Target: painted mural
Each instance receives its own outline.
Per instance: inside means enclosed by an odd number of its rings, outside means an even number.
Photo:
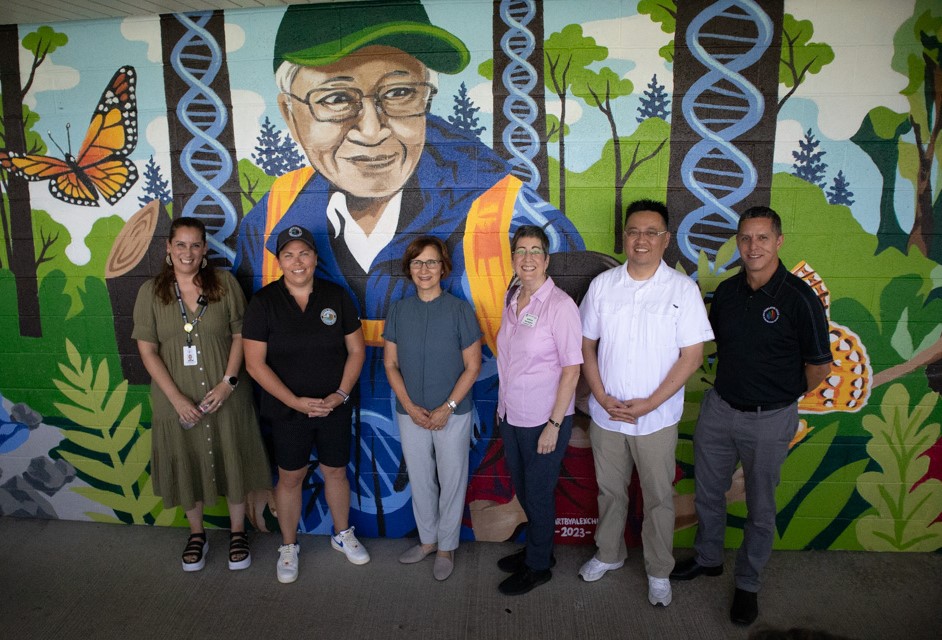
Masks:
[[[540,223],[550,234],[553,278],[578,301],[594,275],[622,260],[623,207],[639,197],[666,200],[672,213],[669,263],[697,280],[708,304],[714,288],[739,269],[733,234],[739,211],[758,203],[776,208],[784,222],[783,262],[813,288],[828,311],[834,365],[826,381],[799,403],[801,416],[778,490],[777,547],[917,551],[942,549],[942,114],[942,7],[931,0],[785,0],[602,0],[591,3],[509,0],[459,4],[436,0],[395,3],[395,11],[424,11],[439,37],[391,27],[383,46],[423,50],[417,58],[433,71],[431,108],[394,132],[413,160],[383,188],[402,195],[400,218],[358,253],[346,249],[354,233],[331,204],[332,193],[380,188],[328,169],[329,141],[298,127],[293,109],[314,109],[311,96],[288,96],[277,71],[286,54],[305,44],[304,60],[382,55],[335,34],[394,10],[373,1],[0,27],[0,191],[0,515],[173,526],[185,523],[182,511],[165,509],[150,487],[149,381],[131,337],[131,312],[138,287],[159,270],[171,219],[198,216],[208,227],[211,262],[234,273],[248,295],[281,274],[268,251],[279,231],[295,223],[312,229],[318,244],[318,275],[344,286],[359,307],[368,346],[353,423],[351,521],[364,536],[406,536],[415,531],[407,477],[382,360],[382,323],[390,303],[412,293],[397,267],[404,248],[418,234],[435,234],[448,244],[456,267],[443,286],[472,303],[484,333],[484,363],[475,387],[469,487],[462,538],[511,541],[526,534],[525,516],[514,498],[495,427],[496,387],[495,336],[510,272],[509,237],[519,224]],[[591,543],[597,515],[592,460],[582,416],[568,448],[557,494],[557,542]],[[691,546],[694,532],[692,434],[700,400],[713,381],[716,351],[707,344],[703,365],[689,382],[677,454],[676,545]],[[313,459],[305,486],[302,531],[321,534],[331,531],[321,476]],[[733,476],[726,540],[738,545],[746,512],[742,478]],[[250,521],[260,531],[276,528],[267,493],[251,496]],[[640,541],[641,505],[637,495],[626,536]],[[207,520],[227,527],[225,507],[207,508]]]

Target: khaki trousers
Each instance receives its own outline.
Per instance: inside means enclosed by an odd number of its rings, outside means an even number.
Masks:
[[[674,523],[673,482],[675,475],[675,452],[677,440],[677,424],[644,436],[630,436],[601,428],[593,421],[590,426],[590,435],[599,494],[598,498],[599,518],[595,539],[598,547],[597,557],[601,562],[614,563],[623,561],[627,555],[624,533],[629,505],[628,488],[633,469],[637,467],[643,498],[642,544],[646,571],[649,576],[666,579],[674,567],[673,548]]]

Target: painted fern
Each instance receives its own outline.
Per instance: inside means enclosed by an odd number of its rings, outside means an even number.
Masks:
[[[74,466],[78,475],[91,486],[73,488],[74,492],[114,510],[116,517],[94,512],[85,512],[90,519],[102,522],[169,525],[173,522],[175,510],[161,511],[160,499],[153,494],[148,466],[151,450],[151,440],[147,431],[140,423],[142,408],[139,404],[126,409],[128,382],[122,379],[113,389],[107,360],[102,360],[96,369],[89,358],[84,361],[73,344],[66,339],[66,354],[68,362],[58,364],[63,379],[54,379],[53,383],[67,401],[54,403],[61,415],[74,424],[61,427],[67,439],[58,447],[58,454]]]

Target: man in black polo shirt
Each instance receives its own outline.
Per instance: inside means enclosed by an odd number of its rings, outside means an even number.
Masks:
[[[775,533],[775,492],[790,442],[798,426],[797,402],[800,396],[817,387],[827,375],[832,360],[825,310],[815,294],[801,279],[787,271],[777,256],[783,241],[779,214],[767,207],[752,207],[741,215],[736,238],[743,265],[740,273],[718,285],[709,315],[715,336],[718,360],[715,387],[705,395],[694,436],[695,503],[699,524],[695,542],[695,556],[677,565],[670,578],[687,581],[702,574],[717,576],[723,572],[723,548],[726,525],[726,493],[738,461],[742,462],[746,493],[747,513],[743,542],[738,552],[735,568],[736,590],[729,618],[736,623],[749,625],[758,617],[757,594],[761,584],[760,573],[770,557]]]

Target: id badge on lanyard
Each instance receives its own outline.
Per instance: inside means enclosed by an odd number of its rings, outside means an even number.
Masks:
[[[183,329],[186,335],[187,344],[183,348],[183,362],[184,366],[194,366],[198,365],[198,354],[196,346],[192,344],[192,333],[205,312],[207,307],[207,302],[205,298],[202,294],[197,298],[197,303],[200,308],[198,315],[195,320],[191,323],[188,318],[185,306],[180,293],[179,285],[175,282],[174,286],[183,321]]]

